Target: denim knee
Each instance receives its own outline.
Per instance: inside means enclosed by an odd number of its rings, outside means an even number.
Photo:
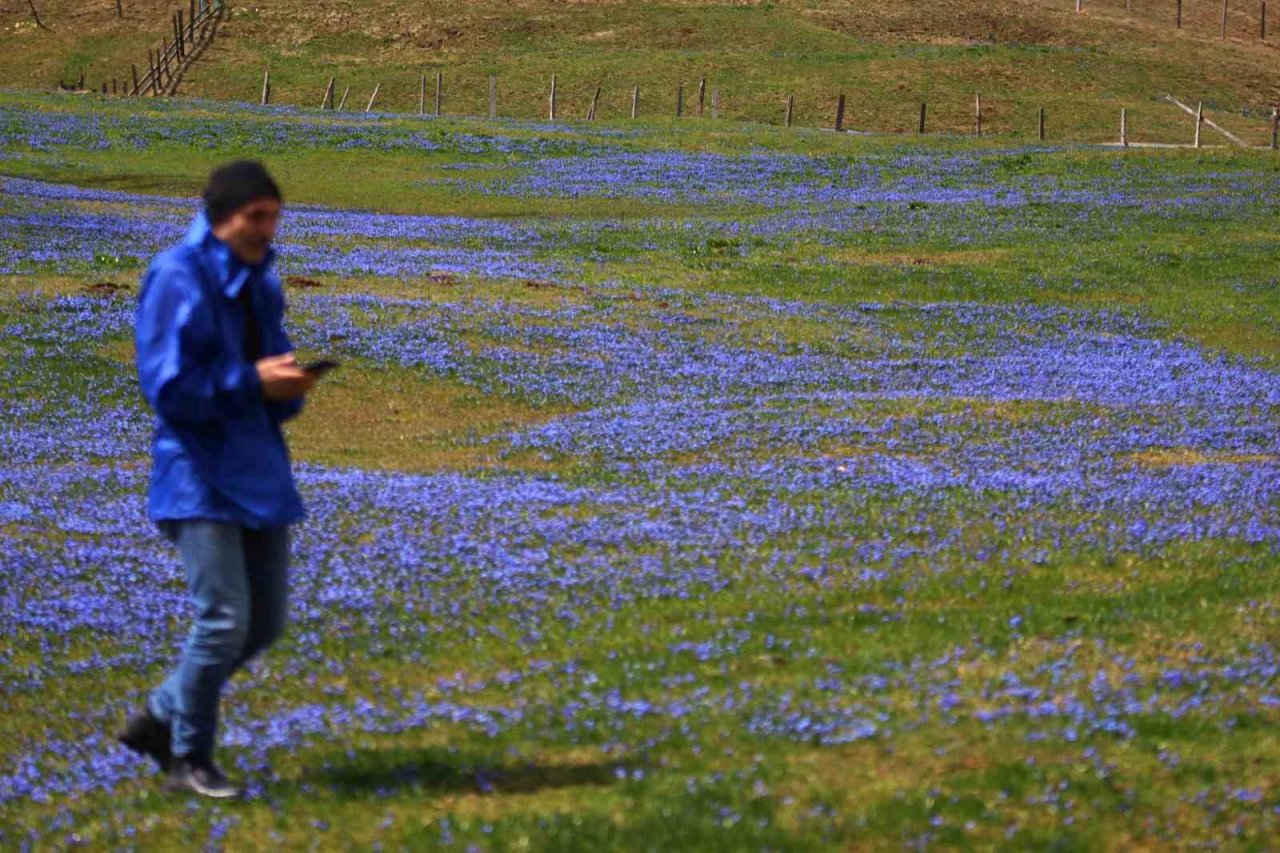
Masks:
[[[250,631],[250,621],[247,604],[232,602],[216,602],[206,606],[198,613],[192,633],[194,651],[211,658],[233,662],[240,657],[249,639]]]

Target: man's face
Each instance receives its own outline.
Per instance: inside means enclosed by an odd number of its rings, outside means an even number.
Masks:
[[[271,243],[275,235],[282,207],[279,201],[269,196],[253,200],[236,210],[228,219],[212,228],[214,235],[224,242],[241,261],[248,264],[259,264],[265,259]]]

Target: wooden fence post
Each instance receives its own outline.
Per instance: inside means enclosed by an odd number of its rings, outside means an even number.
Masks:
[[[787,99],[784,120],[784,126],[789,128],[792,126],[794,99],[794,94],[789,94]]]
[[[549,106],[549,120],[553,122],[556,120],[557,94],[557,79],[555,74],[551,74],[551,80]]]
[[[365,112],[367,113],[371,112],[373,106],[380,91],[380,82],[375,85],[375,88],[367,104]]]
[[[1277,150],[1280,143],[1280,107],[1273,107],[1271,142],[1271,150]]]
[[[329,109],[332,110],[333,106],[333,99],[335,83],[335,76],[330,76],[322,101],[321,110]]]
[[[706,81],[704,77],[700,78],[698,92],[698,106],[697,115],[700,119],[704,114],[704,106],[706,90]]]
[[[179,56],[185,58],[186,53],[184,15],[183,11],[180,7],[176,14],[175,21],[175,30],[177,38]]]
[[[712,95],[712,102],[711,115],[712,119],[717,119],[720,117],[721,97],[721,93],[718,88],[713,90]]]
[[[841,93],[838,97],[837,109],[834,129],[838,132],[842,132],[843,128],[845,107],[845,95]]]
[[[639,86],[633,87],[633,92],[630,117],[635,120],[638,116],[639,94]]]
[[[1122,108],[1121,112],[1120,135],[1120,141],[1122,146],[1127,148],[1129,144],[1128,139],[1127,110],[1126,108]]]
[[[116,0],[117,17],[123,18],[122,0]]]
[[[434,110],[434,116],[439,117],[442,112],[442,72],[437,72],[435,83]]]
[[[189,5],[188,14],[189,34],[193,41],[195,32],[197,13],[195,0],[190,0]]]
[[[922,102],[920,108],[918,131],[919,134],[923,135],[926,131],[927,109],[927,103]]]
[[[1227,28],[1228,0],[1222,0],[1221,19],[1221,39],[1226,40]]]
[[[344,108],[351,89],[350,85],[347,85],[344,91],[344,94],[341,99],[337,107],[337,111],[343,111]]]
[[[489,86],[489,94],[488,117],[492,120],[497,118],[497,100],[496,75],[490,75],[488,80]]]
[[[1038,137],[1040,141],[1044,141],[1046,137],[1045,126],[1045,111],[1044,107],[1039,107],[1038,128]]]
[[[1242,148],[1250,147],[1246,142],[1204,115],[1201,102],[1200,109],[1193,109],[1167,93],[1166,99],[1197,119],[1197,123],[1213,128],[1235,145]]]
[[[597,87],[593,96],[588,115],[588,121],[595,121],[599,98],[601,93],[601,87]]]
[[[420,74],[419,106],[418,115],[422,117],[425,113],[426,74]]]
[[[982,128],[983,118],[981,97],[980,93],[975,93],[975,136],[982,137]]]
[[[131,64],[131,69],[133,85],[131,94],[135,96],[138,95],[139,82],[136,64]]]
[[[1176,28],[1181,30],[1182,24],[1182,12],[1183,0],[1176,0]]]
[[[1197,107],[1196,116],[1196,124],[1194,142],[1194,148],[1201,148],[1201,132],[1203,124],[1203,103],[1199,102]]]
[[[683,108],[683,83],[678,86],[675,115],[678,118],[682,116]]]
[[[1266,0],[1261,0],[1260,11],[1260,40],[1266,42],[1266,25],[1267,7]]]
[[[264,72],[264,74],[261,101],[261,105],[267,105],[269,102],[270,89],[269,72],[269,66]]]

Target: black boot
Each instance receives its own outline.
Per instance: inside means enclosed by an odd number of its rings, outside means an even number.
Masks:
[[[238,797],[241,793],[241,789],[230,781],[214,764],[210,755],[193,754],[185,756],[175,756],[170,767],[165,784],[165,789],[172,792],[185,792],[215,799],[228,799]]]
[[[147,707],[140,712],[130,716],[123,731],[118,736],[118,741],[136,753],[153,759],[162,771],[168,771],[172,760],[171,743],[171,727],[154,717]]]

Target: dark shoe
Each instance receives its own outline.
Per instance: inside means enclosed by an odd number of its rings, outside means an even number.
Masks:
[[[152,758],[159,766],[162,771],[167,771],[172,761],[171,742],[171,727],[155,718],[147,708],[139,713],[130,716],[123,731],[118,736],[118,740],[131,750],[143,756]]]
[[[164,788],[171,792],[185,792],[216,799],[227,799],[239,797],[242,790],[230,781],[214,764],[209,756],[191,755],[189,756],[175,756],[168,774]]]

